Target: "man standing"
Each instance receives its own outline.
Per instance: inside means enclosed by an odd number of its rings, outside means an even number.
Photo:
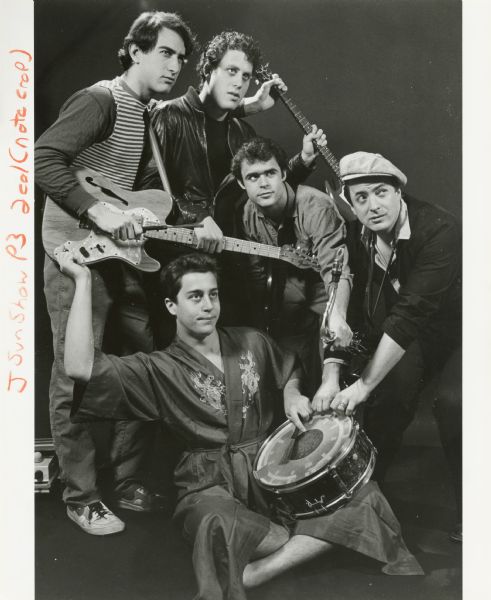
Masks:
[[[233,156],[242,143],[255,135],[252,128],[239,117],[270,108],[274,104],[269,92],[274,84],[286,89],[282,81],[276,74],[272,80],[263,84],[254,97],[244,99],[261,59],[260,49],[252,37],[235,31],[224,31],[212,38],[205,46],[197,67],[200,78],[200,90],[190,87],[184,96],[170,101],[157,103],[152,111],[152,120],[160,145],[171,188],[177,202],[181,220],[185,222],[202,221],[204,225],[203,231],[197,232],[204,239],[207,231],[209,237],[199,247],[208,252],[213,252],[220,248],[221,232],[218,227],[227,228],[230,213],[215,215],[215,206],[223,192],[226,197],[226,185],[235,183],[230,174],[230,164]],[[312,142],[313,138],[321,144],[326,144],[324,133],[315,129],[305,142],[301,154],[296,155],[288,165],[296,183],[308,177],[316,154]]]
[[[331,515],[298,522],[289,528],[271,520],[267,504],[252,476],[252,464],[261,444],[270,431],[276,407],[283,391],[285,412],[302,428],[300,417],[307,418],[311,412],[310,401],[300,393],[299,373],[293,355],[284,355],[264,333],[248,328],[216,328],[220,307],[215,260],[202,254],[184,255],[168,264],[163,277],[165,304],[176,320],[176,339],[167,349],[149,354],[141,353],[126,357],[107,356],[94,348],[91,332],[91,272],[66,251],[60,258],[61,268],[75,280],[75,294],[67,324],[65,354],[65,369],[80,385],[75,385],[73,417],[77,422],[97,418],[132,418],[142,420],[164,420],[179,436],[186,448],[174,473],[179,498],[174,517],[182,527],[184,536],[193,545],[193,563],[201,600],[245,599],[244,586],[255,586],[308,559],[330,550],[339,543],[386,563],[384,572],[392,574],[422,574],[421,569],[402,541],[399,525],[376,483],[368,483],[348,504]]]
[[[461,237],[456,219],[441,208],[407,196],[401,191],[407,182],[406,176],[394,165],[379,154],[358,152],[345,156],[340,162],[341,176],[357,222],[351,224],[348,239],[351,271],[355,274],[348,314],[348,321],[353,330],[361,332],[372,352],[371,359],[353,384],[339,392],[340,354],[327,351],[323,384],[313,402],[314,409],[323,410],[331,408],[350,414],[366,400],[364,429],[378,450],[375,477],[381,482],[400,446],[404,432],[416,412],[418,395],[429,375],[439,374],[434,407],[442,443],[451,471],[455,492],[459,523],[450,538],[458,541],[462,539],[461,521],[462,499],[461,453],[462,447],[461,414]]]
[[[205,46],[197,67],[200,79],[199,91],[191,86],[184,96],[170,101],[157,103],[152,112],[152,122],[156,132],[169,181],[178,209],[176,224],[187,222],[201,222],[203,226],[195,232],[198,248],[208,252],[221,252],[223,235],[235,235],[234,220],[241,192],[230,172],[231,159],[242,143],[255,135],[253,128],[240,117],[270,108],[274,103],[269,91],[273,85],[286,89],[281,79],[276,74],[271,81],[264,83],[252,98],[244,98],[261,60],[260,49],[252,37],[235,31],[224,31],[212,38]],[[246,310],[244,282],[236,276],[243,268],[243,262],[238,255],[221,257],[222,268],[225,274],[222,301],[223,311],[222,320],[234,324],[243,324]],[[288,179],[296,185],[310,174],[316,154],[313,144],[314,139],[321,146],[327,144],[324,133],[314,126],[312,132],[304,138],[302,151],[291,160],[288,166]],[[144,183],[145,187],[156,187],[158,181],[155,177],[156,170],[152,159]],[[153,247],[150,252],[163,263],[169,260],[169,248]]]
[[[328,288],[331,282],[331,270],[338,249],[344,253],[344,263],[335,304],[329,325],[334,335],[334,345],[348,345],[351,339],[351,332],[345,321],[350,288],[350,279],[345,242],[345,225],[333,203],[327,195],[314,188],[300,185],[295,191],[286,181],[286,154],[272,140],[256,137],[242,145],[233,159],[232,172],[248,197],[242,216],[242,232],[246,239],[275,246],[289,244],[316,256],[321,273],[302,269],[276,261],[271,274],[276,280],[268,293],[266,276],[269,260],[251,256],[250,284],[256,316],[255,325],[268,330],[283,349],[298,353],[309,383],[306,393],[313,394],[320,384],[321,358],[319,346],[320,318],[326,308]]]
[[[119,54],[124,73],[111,81],[101,81],[75,94],[66,101],[57,120],[37,141],[35,150],[36,184],[75,219],[86,218],[108,235],[124,240],[136,238],[142,231],[140,223],[120,211],[110,210],[80,186],[71,168],[91,167],[126,190],[133,190],[139,171],[142,153],[147,135],[147,104],[154,93],[169,93],[173,86],[186,59],[193,49],[194,37],[186,23],[175,13],[145,12],[138,17],[132,25]],[[63,274],[54,261],[45,257],[45,293],[54,339],[54,359],[50,387],[50,412],[52,433],[65,487],[63,494],[68,516],[87,533],[98,535],[115,533],[124,529],[124,523],[102,503],[97,480],[96,445],[91,426],[71,423],[70,418],[73,382],[67,377],[63,366],[64,336],[68,311],[74,292],[72,281]],[[94,337],[97,347],[101,346],[107,317],[111,308],[118,319],[122,340],[121,354],[153,349],[153,339],[140,275],[119,263],[111,262],[93,268]],[[114,424],[110,452],[118,507],[140,511],[159,507],[160,499],[146,490],[137,477],[137,470],[148,442],[148,429],[141,424],[120,421]]]

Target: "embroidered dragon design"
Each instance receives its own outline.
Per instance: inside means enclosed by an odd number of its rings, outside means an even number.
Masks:
[[[191,372],[190,377],[194,387],[200,396],[200,401],[225,414],[227,413],[225,402],[225,385],[219,380],[212,375],[205,375],[200,372]]]
[[[245,418],[247,411],[254,403],[254,395],[258,390],[258,384],[260,377],[255,368],[256,364],[252,353],[249,349],[246,353],[241,355],[239,365],[241,372],[241,377],[242,391],[244,398],[244,402],[242,410],[243,414],[243,418]]]

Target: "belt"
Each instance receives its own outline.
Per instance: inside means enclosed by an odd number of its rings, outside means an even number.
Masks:
[[[233,444],[225,444],[217,448],[207,449],[206,448],[198,449],[194,448],[188,451],[191,454],[199,453],[205,454],[208,459],[215,460],[219,462],[220,471],[225,479],[229,492],[240,501],[247,505],[248,503],[249,489],[252,493],[256,508],[267,510],[267,504],[257,483],[252,475],[253,467],[249,456],[246,450],[252,446],[261,444],[266,438],[267,434],[265,433],[253,439]]]

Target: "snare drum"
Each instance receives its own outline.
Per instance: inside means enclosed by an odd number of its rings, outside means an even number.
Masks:
[[[279,509],[295,519],[309,518],[329,513],[346,504],[357,491],[369,480],[375,465],[376,450],[357,422],[350,417],[331,412],[325,414],[315,414],[309,422],[305,423],[306,431],[293,438],[295,427],[289,420],[283,424],[268,437],[259,451],[254,464],[254,476],[261,488],[271,493]]]

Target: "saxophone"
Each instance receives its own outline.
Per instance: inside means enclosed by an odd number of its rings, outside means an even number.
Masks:
[[[320,334],[323,349],[329,347],[335,339],[336,335],[330,328],[330,321],[336,298],[338,286],[343,267],[344,259],[344,252],[343,248],[338,248],[333,263],[331,270],[331,281],[328,288],[328,298],[322,320]],[[358,332],[353,332],[353,336],[349,345],[343,349],[346,352],[352,357],[357,356],[368,358],[369,351],[366,346],[364,337]]]

